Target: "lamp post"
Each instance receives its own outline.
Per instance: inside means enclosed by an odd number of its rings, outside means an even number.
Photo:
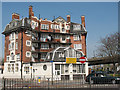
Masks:
[[[21,80],[22,78],[22,63],[23,51],[23,30],[22,28],[21,37]]]
[[[31,72],[31,80],[32,78],[32,62],[30,62],[30,66]]]
[[[54,60],[50,61],[52,64],[52,86],[53,84],[53,61]]]

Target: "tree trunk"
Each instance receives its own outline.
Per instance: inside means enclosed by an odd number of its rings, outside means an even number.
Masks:
[[[114,61],[113,63],[113,67],[115,75],[117,72],[116,67]]]

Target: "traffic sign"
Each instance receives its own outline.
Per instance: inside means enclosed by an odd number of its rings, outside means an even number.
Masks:
[[[86,58],[84,57],[80,57],[79,59],[81,63],[85,63],[86,62]]]

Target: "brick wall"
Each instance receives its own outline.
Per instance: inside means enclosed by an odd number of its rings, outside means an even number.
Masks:
[[[70,37],[72,45],[71,43],[71,47],[74,48],[74,44],[82,44],[82,50],[79,51],[82,51],[86,56],[86,40],[85,35],[81,35],[81,40],[79,41],[74,41],[74,40],[73,36]]]
[[[10,41],[9,40],[9,34],[5,36],[5,43],[4,56],[4,62],[6,62],[6,61],[7,57],[6,59],[7,55],[10,55],[9,46]]]
[[[31,52],[31,46],[26,46],[26,40],[30,40],[31,41],[31,36],[27,36],[25,33],[25,31],[24,29],[23,36],[23,62],[30,62],[31,61],[31,57],[26,57],[26,51],[30,51]],[[21,32],[21,34],[22,34],[22,33]],[[31,44],[32,44],[33,43],[31,43]],[[31,53],[31,54],[32,54],[33,53]]]

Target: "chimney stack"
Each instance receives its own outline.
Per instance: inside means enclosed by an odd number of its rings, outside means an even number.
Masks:
[[[34,6],[29,6],[29,19],[31,19],[31,16],[34,16],[33,7]]]
[[[20,19],[19,14],[15,13],[13,13],[12,16],[12,20],[15,19]]]
[[[67,23],[70,22],[70,15],[67,15]]]
[[[85,28],[85,17],[86,16],[81,16],[81,24],[83,24]]]
[[[46,21],[47,21],[47,18],[43,19]]]
[[[42,18],[39,19],[42,20]]]

